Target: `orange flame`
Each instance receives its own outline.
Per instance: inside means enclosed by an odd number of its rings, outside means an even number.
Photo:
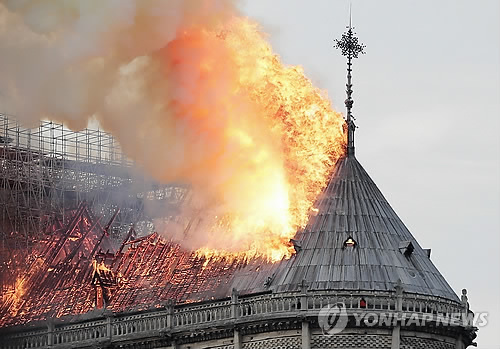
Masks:
[[[11,294],[10,293],[11,301],[9,311],[11,315],[15,315],[18,311],[22,303],[23,297],[27,290],[26,289],[25,282],[26,280],[22,277],[17,277],[15,283],[14,287]]]
[[[231,255],[242,251],[248,256],[262,256],[273,261],[291,256],[293,249],[289,242],[297,230],[306,224],[315,200],[327,183],[331,168],[344,152],[346,139],[343,130],[344,121],[340,113],[334,111],[324,91],[317,89],[305,75],[301,66],[285,66],[274,53],[255,23],[243,18],[234,18],[216,31],[194,28],[185,29],[159,53],[164,71],[176,84],[169,95],[169,110],[175,114],[174,119],[189,127],[195,135],[185,154],[195,154],[185,173],[177,173],[178,177],[196,177],[193,189],[210,186],[210,199],[206,195],[199,201],[204,203],[197,207],[199,218],[190,229],[202,232],[209,237],[200,243],[198,253],[202,255]],[[197,240],[197,235],[184,232],[184,239]],[[216,184],[206,182],[204,177],[219,178]],[[201,144],[209,144],[210,149],[198,148]],[[214,202],[212,208],[207,202]]]
[[[237,16],[232,1],[131,1],[129,6],[121,6],[121,2],[94,2],[105,6],[79,6],[74,2],[62,3],[23,1],[24,6],[0,5],[0,39],[6,40],[10,55],[0,60],[2,69],[1,89],[6,91],[9,108],[27,116],[25,122],[33,122],[32,117],[41,116],[65,122],[68,126],[79,128],[86,124],[90,115],[94,116],[101,126],[115,136],[125,153],[157,180],[165,182],[177,181],[190,184],[193,188],[191,201],[187,203],[182,217],[164,228],[166,233],[194,249],[201,248],[230,253],[253,253],[275,260],[291,254],[292,248],[287,241],[306,223],[314,201],[326,184],[329,170],[344,151],[343,117],[333,110],[325,93],[314,87],[301,68],[282,64],[254,22]],[[22,84],[34,67],[44,65],[37,82],[55,87],[42,92],[33,84]],[[14,63],[19,69],[8,69]],[[45,14],[51,12],[48,22]]]

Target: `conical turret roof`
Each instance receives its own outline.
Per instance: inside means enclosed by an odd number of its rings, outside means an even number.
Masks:
[[[306,227],[296,235],[298,253],[278,268],[271,286],[277,291],[289,291],[298,289],[305,280],[309,290],[343,290],[392,291],[400,279],[405,292],[437,296],[456,301],[458,297],[431,261],[426,250],[422,249],[354,155],[349,155],[338,161],[333,171],[330,182],[316,203],[317,215],[311,217]]]

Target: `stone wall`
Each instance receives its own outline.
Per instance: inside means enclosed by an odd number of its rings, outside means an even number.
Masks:
[[[269,333],[265,333],[254,335],[249,335],[243,336],[242,340],[243,342],[242,349],[301,349],[301,330],[291,330],[289,331],[274,331]]]
[[[357,349],[361,348],[366,349],[376,348],[379,349],[391,349],[391,330],[378,330],[346,329],[341,333],[333,335],[326,335],[318,331],[313,332],[311,336],[311,348],[314,349],[338,348],[353,349]]]

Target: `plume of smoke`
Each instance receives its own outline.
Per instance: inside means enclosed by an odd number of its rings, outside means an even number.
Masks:
[[[84,128],[91,117],[107,118],[103,114],[109,106],[110,91],[116,86],[125,69],[133,62],[145,59],[173,39],[181,28],[198,25],[209,28],[225,21],[234,10],[231,2],[226,0],[207,1],[189,0],[111,0],[107,1],[93,0],[1,0],[0,5],[0,48],[2,56],[0,63],[0,100],[3,107],[26,123],[31,124],[44,117],[62,121],[72,128]],[[141,77],[143,84],[161,83],[160,79],[147,82]]]
[[[233,2],[229,0],[107,0],[1,0],[0,8],[0,108],[16,116],[25,126],[35,126],[39,120],[45,118],[61,122],[73,129],[83,129],[94,119],[116,137],[126,152],[160,181],[182,180],[191,183],[198,181],[193,176],[205,177],[207,173],[197,173],[195,167],[187,174],[186,164],[201,163],[216,146],[209,148],[212,141],[198,137],[205,131],[201,128],[190,132],[190,125],[182,122],[175,124],[168,105],[173,99],[191,99],[189,88],[176,85],[191,79],[194,83],[197,76],[178,72],[176,76],[169,77],[163,63],[159,61],[167,52],[159,53],[185,28],[200,27],[209,30],[229,20],[236,12]],[[189,56],[186,51],[186,68],[198,58]],[[156,211],[163,208],[151,206],[147,210]],[[206,128],[217,129],[216,122]]]
[[[311,85],[298,68],[280,69],[273,81],[267,81],[262,64],[275,65],[275,56],[252,24],[237,22],[234,17],[237,13],[233,2],[227,0],[0,0],[0,108],[18,116],[23,124],[32,125],[42,118],[57,120],[74,129],[83,128],[93,119],[115,136],[125,152],[157,180],[164,182],[181,181],[193,186],[194,191],[183,212],[192,231],[204,233],[187,235],[191,247],[204,246],[233,249],[247,248],[255,241],[272,240],[270,230],[285,242],[307,213],[307,205],[302,205],[298,220],[291,222],[289,202],[302,200],[310,204],[325,179],[317,173],[326,172],[336,154],[329,145],[342,138],[340,132],[328,132],[333,127],[341,130],[343,122],[339,114],[332,112],[325,117],[322,110],[302,110],[299,114],[310,113],[308,121],[286,120],[292,109],[299,110],[302,101],[316,98],[323,109],[330,107],[315,89],[309,89],[306,95],[289,98],[289,91],[296,88],[281,83],[280,77],[290,73],[298,87]],[[170,224],[164,229],[179,238],[186,240],[186,223]],[[311,130],[318,127],[318,135],[327,135],[314,144],[304,137],[301,130]],[[244,45],[247,40],[253,49],[246,53]],[[246,228],[238,230],[229,221]],[[306,168],[299,164],[307,161],[311,164]],[[272,91],[262,98],[262,91]]]

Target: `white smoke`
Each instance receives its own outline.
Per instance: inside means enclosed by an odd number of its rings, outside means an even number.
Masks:
[[[106,118],[103,114],[107,106],[114,108],[108,97],[117,85],[124,69],[134,61],[143,59],[164,46],[173,39],[181,26],[201,25],[210,27],[226,19],[233,9],[230,1],[167,0],[1,0],[0,5],[0,101],[3,109],[20,118],[24,123],[32,123],[44,117],[64,122],[72,128],[84,128],[89,119],[100,114],[99,118]]]

